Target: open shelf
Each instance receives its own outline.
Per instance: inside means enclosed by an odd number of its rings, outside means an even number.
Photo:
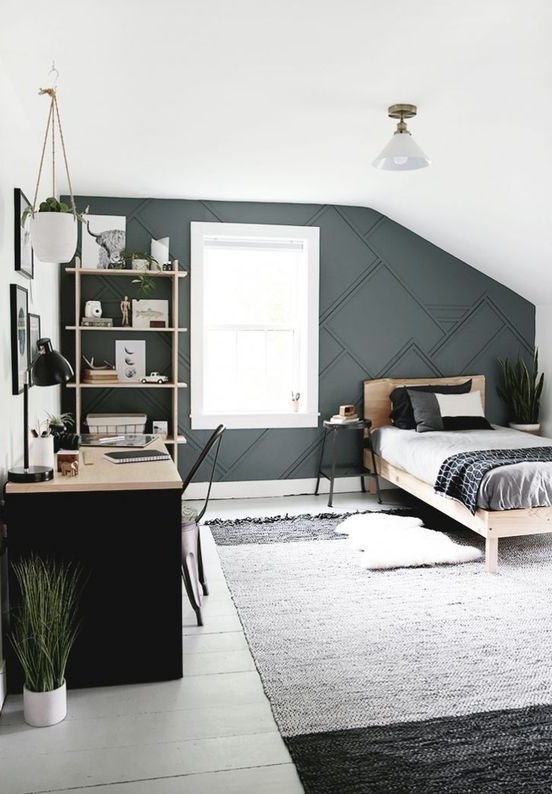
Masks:
[[[168,388],[172,389],[177,388],[188,388],[188,383],[180,382],[176,384],[172,383],[143,383],[139,382],[131,383],[121,383],[97,384],[80,382],[78,383],[70,383],[66,384],[67,388],[73,388],[88,389],[92,388],[97,389],[127,388],[150,388],[159,389]]]
[[[161,271],[142,271],[127,269],[120,269],[78,268],[70,267],[65,269],[65,272],[71,274],[79,273],[82,276],[86,275],[105,276],[109,277],[113,276],[118,277],[122,276],[131,277],[138,277],[144,273],[149,277],[157,278],[170,277],[184,278],[188,276],[188,271],[183,270]]]
[[[175,331],[184,333],[188,331],[188,328],[181,327],[143,328],[138,328],[126,326],[103,326],[99,327],[89,326],[78,326],[71,325],[65,326],[65,330],[72,331],[97,331],[136,332],[173,332]]]

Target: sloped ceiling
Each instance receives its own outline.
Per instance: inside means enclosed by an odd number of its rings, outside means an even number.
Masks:
[[[36,90],[47,83],[52,58],[60,71],[58,92],[75,194],[331,203],[371,206],[537,303],[552,303],[551,145],[552,5],[548,0],[395,0],[387,3],[368,0],[160,0],[147,4],[133,0],[99,0],[87,5],[62,0],[50,4],[29,0],[23,5],[10,2],[1,10],[0,57],[5,80],[19,103],[13,123],[23,124],[21,142],[38,166],[48,103]],[[378,172],[370,164],[394,131],[386,106],[397,101],[418,104],[420,114],[409,125],[415,139],[433,160],[431,168],[409,173]],[[33,185],[20,185],[32,196]]]

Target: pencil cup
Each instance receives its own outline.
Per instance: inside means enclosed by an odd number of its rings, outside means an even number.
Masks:
[[[31,465],[48,467],[53,469],[55,461],[54,456],[54,439],[52,435],[50,435],[43,437],[33,438],[30,450]]]

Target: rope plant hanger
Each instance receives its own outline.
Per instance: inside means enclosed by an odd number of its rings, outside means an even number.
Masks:
[[[46,95],[50,97],[50,103],[37,180],[32,205],[26,212],[31,215],[30,228],[32,246],[38,259],[44,262],[69,262],[75,254],[78,230],[77,221],[82,219],[82,215],[77,212],[73,192],[60,116],[56,87],[59,74],[54,63],[49,74],[54,74],[55,78],[51,88],[39,88],[39,95]],[[59,137],[70,197],[70,205],[56,199],[56,126]],[[52,195],[41,202],[37,210],[37,199],[49,136],[51,137],[52,175]],[[22,218],[22,224],[26,222],[25,212]]]

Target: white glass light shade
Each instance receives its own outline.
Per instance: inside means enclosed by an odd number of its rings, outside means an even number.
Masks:
[[[415,142],[409,132],[395,132],[391,140],[378,156],[373,162],[373,166],[379,169],[397,171],[421,169],[430,165],[430,160]]]

